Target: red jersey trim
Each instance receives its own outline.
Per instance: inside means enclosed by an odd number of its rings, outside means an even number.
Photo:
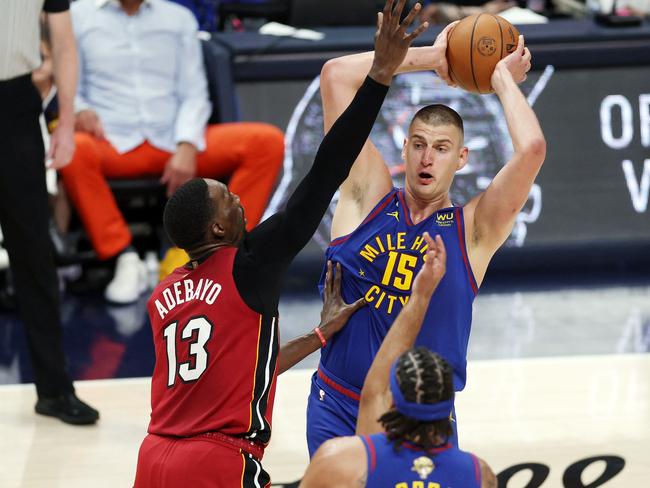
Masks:
[[[414,451],[422,451],[431,454],[438,454],[452,448],[451,444],[447,443],[439,447],[433,448],[426,450],[419,446],[408,441],[404,441],[402,444],[402,447]]]
[[[372,473],[376,467],[376,452],[374,444],[371,439],[368,435],[364,435],[363,438],[365,442],[368,449],[369,457],[369,465],[370,471],[368,474]]]
[[[355,392],[350,390],[339,384],[324,374],[324,372],[320,369],[322,368],[318,368],[318,376],[329,386],[340,393],[358,402],[360,399],[360,395]]]
[[[470,265],[466,247],[464,227],[464,220],[459,207],[455,209],[456,220],[456,224],[458,233],[459,243],[460,247],[467,273],[468,278],[473,291],[475,296],[478,292],[478,287],[476,282]]]
[[[401,204],[406,223],[409,227],[413,227],[413,223],[410,216],[410,211],[407,206],[405,201],[404,194],[403,195],[404,190],[402,189],[397,192],[398,198]]]
[[[482,482],[481,477],[481,472],[479,468],[479,463],[477,458],[474,454],[470,454],[472,458],[475,470],[475,475],[478,485],[476,486],[481,487]]]

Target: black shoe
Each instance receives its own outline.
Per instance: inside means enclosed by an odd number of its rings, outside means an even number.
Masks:
[[[99,412],[82,401],[73,393],[68,393],[57,397],[39,398],[35,406],[35,410],[38,414],[56,417],[66,423],[77,425],[82,425],[93,424],[99,419]]]

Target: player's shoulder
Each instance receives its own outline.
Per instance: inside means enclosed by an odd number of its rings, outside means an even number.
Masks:
[[[345,459],[349,456],[355,456],[364,451],[363,444],[360,437],[356,436],[348,436],[346,437],[339,437],[328,440],[320,446],[311,462],[318,462],[325,463],[336,462]]]
[[[322,478],[328,480],[327,486],[347,486],[351,480],[361,479],[365,476],[367,463],[363,462],[364,450],[363,444],[360,438],[356,436],[333,438],[322,444],[319,448],[311,461],[309,469],[310,473],[310,479],[317,479]]]

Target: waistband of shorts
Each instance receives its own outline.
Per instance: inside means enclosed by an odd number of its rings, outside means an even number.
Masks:
[[[321,362],[318,367],[317,376],[322,381],[328,386],[336,391],[357,402],[360,400],[360,390],[334,375],[324,367]]]
[[[212,431],[197,435],[194,437],[201,437],[213,439],[229,444],[251,455],[259,461],[263,458],[265,447],[263,444],[250,440],[250,439],[234,437],[220,432]]]

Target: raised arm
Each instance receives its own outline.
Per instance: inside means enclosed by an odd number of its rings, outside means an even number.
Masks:
[[[511,232],[518,214],[527,200],[531,188],[545,158],[546,144],[543,133],[536,116],[517,84],[524,80],[530,67],[530,52],[524,46],[523,36],[520,36],[517,50],[498,63],[492,76],[491,83],[503,107],[514,149],[514,155],[498,173],[485,191],[466,206],[466,221],[472,222],[467,233],[470,258],[480,281],[493,254],[506,239]]]
[[[313,166],[289,199],[285,210],[276,214],[253,230],[249,236],[249,243],[257,248],[262,263],[272,260],[289,262],[308,241],[316,230],[336,190],[346,178],[372,128],[395,71],[401,64],[411,43],[424,29],[419,29],[409,34],[405,32],[413,17],[399,24],[399,12],[389,14],[380,17],[379,28],[376,36],[373,60],[361,87],[355,88],[356,94],[325,136],[317,152]],[[393,0],[388,0],[387,5],[391,5]]]
[[[337,238],[354,230],[376,204],[392,187],[392,180],[385,162],[375,145],[368,139],[359,154],[347,178],[340,188],[340,194],[332,225],[332,239]],[[366,52],[332,59],[325,64],[321,72],[320,86],[324,117],[324,128],[326,133],[330,130],[334,122],[345,109],[361,84],[373,61],[374,52]],[[429,47],[410,48],[394,73],[430,70],[436,70],[445,81],[451,83],[446,70],[445,55],[447,34],[451,26],[448,26],[438,37],[445,40]],[[406,20],[416,15],[420,9],[420,5],[416,3]],[[382,14],[384,18],[390,11],[390,1]],[[397,5],[397,9],[401,11],[404,1]]]
[[[424,264],[418,273],[414,281],[410,298],[392,325],[370,367],[361,392],[359,410],[356,431],[357,435],[368,435],[383,431],[377,419],[391,407],[391,397],[389,391],[389,376],[391,365],[402,354],[412,348],[419,333],[432,295],[445,273],[446,265],[446,251],[442,240],[439,235],[433,240],[426,231],[423,235],[427,243],[428,249]]]

